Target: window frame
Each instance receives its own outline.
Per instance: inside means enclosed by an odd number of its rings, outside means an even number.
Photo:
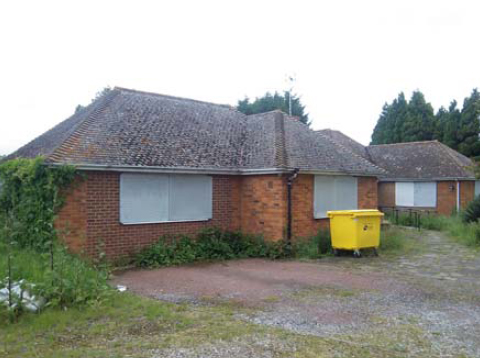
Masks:
[[[119,183],[119,216],[118,220],[121,225],[133,225],[156,224],[176,223],[193,222],[206,222],[213,219],[213,177],[208,175],[194,174],[157,174],[147,173],[149,174],[141,173],[121,173]],[[208,188],[206,192],[209,201],[207,205],[208,207],[208,214],[206,218],[190,219],[180,220],[182,219],[161,221],[155,220],[151,221],[151,220],[131,222],[126,222],[122,216],[122,207],[125,199],[122,194],[122,185],[124,185],[124,178],[129,176],[162,176],[167,178],[168,183],[166,208],[167,206],[167,217],[170,217],[171,204],[170,199],[172,196],[171,192],[172,190],[172,181],[177,177],[181,177],[188,176],[189,178],[196,177],[201,177],[208,180]]]

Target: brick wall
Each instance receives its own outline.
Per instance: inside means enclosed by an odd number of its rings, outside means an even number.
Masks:
[[[329,219],[315,219],[313,214],[314,186],[314,175],[299,175],[293,183],[292,192],[292,208],[293,214],[292,231],[294,237],[307,237],[316,234],[320,228],[328,230],[329,224]],[[377,179],[373,177],[358,177],[358,209],[377,209],[378,205],[377,186]]]
[[[377,178],[373,177],[358,177],[358,209],[378,209],[378,182]]]
[[[284,238],[286,223],[287,210],[286,177],[277,175],[262,175],[258,176],[245,176],[241,178],[240,198],[241,200],[241,229],[246,233],[262,233],[266,239],[273,240],[279,240]]]
[[[72,229],[66,240],[70,247],[77,251],[83,250],[87,255],[95,255],[99,244],[103,243],[105,251],[108,257],[115,258],[130,254],[149,244],[158,240],[160,236],[172,234],[194,234],[203,228],[214,226],[226,229],[239,230],[240,216],[238,201],[234,197],[239,195],[238,178],[225,176],[213,176],[213,217],[210,221],[152,224],[124,225],[119,222],[119,182],[120,174],[113,172],[89,172],[82,184],[69,193],[66,203],[59,214],[56,223],[57,228],[68,227]]]
[[[437,184],[437,213],[444,215],[449,215],[456,210],[457,186],[456,181],[438,181]]]
[[[379,206],[382,207],[392,207],[396,206],[395,187],[395,182],[379,182],[378,185],[378,198]]]
[[[475,195],[475,181],[461,181],[460,184],[460,205],[462,209],[466,208],[469,202],[473,200]]]
[[[101,242],[108,257],[115,258],[130,254],[158,240],[160,236],[174,234],[194,234],[203,228],[213,226],[233,230],[241,230],[246,233],[263,234],[267,240],[279,240],[285,237],[287,221],[287,191],[286,176],[272,175],[248,176],[213,176],[213,219],[203,222],[192,222],[124,225],[119,222],[119,190],[120,174],[113,172],[88,172],[84,180],[78,180],[76,186],[69,191],[66,203],[60,212],[56,223],[57,229],[69,228],[65,240],[71,248],[77,251],[85,251],[87,255],[94,255]],[[304,237],[313,235],[321,228],[328,228],[328,219],[313,219],[313,197],[314,175],[299,175],[292,185],[292,232],[294,237]],[[358,208],[377,208],[377,182],[375,178],[358,178]]]
[[[58,214],[55,223],[55,228],[57,231],[59,236],[69,247],[72,251],[79,252],[82,250],[87,238],[87,212],[86,208],[87,198],[87,183],[82,177],[78,176],[68,190],[64,193],[67,198],[61,210]]]

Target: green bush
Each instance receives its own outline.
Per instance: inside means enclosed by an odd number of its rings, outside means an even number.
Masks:
[[[283,241],[277,242],[266,242],[261,236],[247,235],[237,232],[223,231],[217,228],[209,228],[201,231],[197,236],[192,238],[187,236],[171,237],[161,237],[159,241],[153,245],[145,248],[137,254],[134,261],[137,266],[144,267],[157,267],[178,265],[197,261],[220,260],[225,260],[237,258],[246,258],[259,257],[276,259],[288,256]]]
[[[317,232],[317,235],[311,237],[307,239],[301,240],[296,241],[294,245],[294,255],[299,258],[307,258],[312,259],[319,258],[323,256],[332,252],[331,239],[329,230],[322,229]]]
[[[243,234],[238,232],[223,231],[217,228],[203,229],[194,239],[187,236],[173,237],[163,237],[155,244],[145,248],[137,254],[134,261],[137,266],[144,267],[157,267],[178,265],[197,261],[220,260],[225,260],[237,258],[262,258],[277,259],[291,257],[318,258],[330,252],[331,250],[330,236],[328,230],[322,230],[315,236],[305,240],[294,241],[291,247],[283,241],[267,242],[260,236]]]
[[[474,198],[474,200],[469,203],[467,207],[462,214],[462,221],[466,223],[474,222],[478,222],[478,221],[480,217],[480,195]]]

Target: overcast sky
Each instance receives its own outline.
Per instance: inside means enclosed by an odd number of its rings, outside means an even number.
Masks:
[[[244,96],[255,97],[270,91],[285,89],[285,74],[296,73],[296,92],[301,95],[316,129],[327,128],[339,129],[364,144],[368,143],[383,103],[391,100],[402,90],[409,96],[413,90],[420,89],[436,109],[454,99],[462,101],[474,87],[480,87],[480,0],[352,1],[224,1],[102,1],[43,1],[1,1],[0,9],[0,154],[7,154],[71,115],[77,104],[87,104],[96,92],[107,86],[118,86],[233,105]]]

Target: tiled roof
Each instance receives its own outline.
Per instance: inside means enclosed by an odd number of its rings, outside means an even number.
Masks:
[[[368,160],[370,160],[368,153],[366,149],[363,145],[341,132],[337,130],[328,129],[318,130],[317,132],[321,133],[327,136],[332,140],[337,143],[347,148],[354,153]]]
[[[119,166],[140,167],[171,167],[236,170],[251,169],[286,169],[298,167],[304,169],[367,175],[383,175],[383,171],[350,149],[334,141],[327,135],[313,131],[303,124],[278,111],[248,116],[228,106],[120,88],[115,88],[82,110],[15,152],[10,157],[32,157],[43,154],[49,163],[67,163],[77,165]]]
[[[457,178],[474,179],[475,177],[471,169],[473,165],[470,159],[451,149],[445,145],[437,141],[426,141],[422,142],[401,143],[384,145],[374,145],[366,148],[373,162],[387,171],[385,178],[395,179],[430,179]]]

